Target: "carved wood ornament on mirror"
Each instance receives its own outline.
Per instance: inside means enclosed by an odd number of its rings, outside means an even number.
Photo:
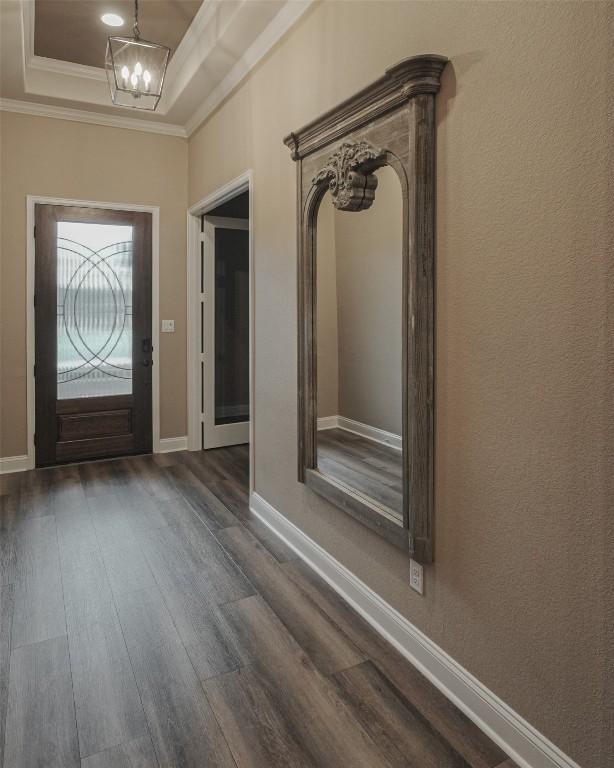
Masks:
[[[424,564],[433,560],[433,462],[434,272],[435,100],[447,59],[439,55],[413,56],[388,69],[381,78],[317,119],[283,139],[297,164],[298,234],[298,479]],[[403,196],[402,285],[402,454],[403,499],[402,517],[398,519],[373,506],[342,484],[318,471],[317,442],[316,236],[318,208],[328,190],[335,209],[358,212],[371,207],[377,195],[376,169],[389,165],[399,177]]]

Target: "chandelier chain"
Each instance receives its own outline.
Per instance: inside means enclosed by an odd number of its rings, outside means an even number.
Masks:
[[[134,5],[134,15],[133,34],[135,39],[139,39],[140,35],[138,24],[138,0],[135,0]]]

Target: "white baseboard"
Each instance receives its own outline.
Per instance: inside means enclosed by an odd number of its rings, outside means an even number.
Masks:
[[[159,440],[159,449],[153,452],[159,453],[163,453],[187,450],[188,442],[187,436],[180,436],[182,437],[164,438]]]
[[[0,474],[25,471],[32,468],[28,455],[10,457],[0,458]],[[153,452],[160,453],[173,452],[178,451],[187,450],[187,436],[160,439],[159,448]]]
[[[402,450],[402,437],[393,433],[338,415],[318,418],[317,423],[318,430],[323,430],[335,428],[339,428],[351,432],[380,443],[384,444],[397,450]]]
[[[581,768],[578,764],[560,750],[390,605],[321,547],[255,492],[250,495],[250,510],[266,524],[368,622],[381,635],[386,639],[516,762],[520,768]]]
[[[318,431],[330,429],[339,427],[339,415],[332,415],[334,416],[321,417],[317,419],[317,427]]]
[[[29,457],[26,454],[21,456],[16,456],[0,458],[0,474],[6,474],[8,473],[25,471],[31,468]]]

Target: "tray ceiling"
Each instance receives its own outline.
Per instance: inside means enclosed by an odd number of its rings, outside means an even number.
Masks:
[[[35,0],[34,55],[96,67],[103,67],[107,37],[111,35],[132,35],[134,3],[129,0],[89,0],[82,2],[71,0]],[[139,24],[141,36],[145,39],[161,43],[171,48],[171,55],[176,50],[200,7],[203,0],[139,0]],[[104,13],[115,13],[124,19],[122,27],[109,27],[100,20]]]
[[[185,136],[193,132],[304,13],[314,0],[139,0],[139,25],[143,38],[170,45],[174,53],[167,71],[163,96],[155,113],[113,106],[103,64],[107,35],[131,34],[133,4],[127,0],[0,0],[0,109],[26,113]],[[102,13],[118,13],[126,22],[123,27],[108,28],[99,20]]]

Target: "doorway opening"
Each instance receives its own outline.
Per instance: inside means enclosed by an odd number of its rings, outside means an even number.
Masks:
[[[251,218],[252,197],[251,173],[246,173],[191,208],[188,215],[189,237],[188,276],[188,419],[188,448],[193,451],[241,445],[249,445],[250,463],[250,491],[253,465],[253,288]]]

